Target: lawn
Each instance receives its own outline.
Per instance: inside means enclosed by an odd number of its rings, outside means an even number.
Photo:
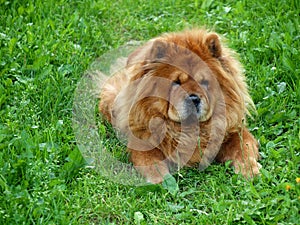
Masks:
[[[300,2],[296,0],[268,1],[263,0],[193,1],[136,1],[82,0],[66,1],[18,0],[12,1],[0,0],[0,224],[299,224],[300,218],[300,109]],[[132,40],[145,41],[167,31],[175,31],[190,27],[204,25],[223,35],[228,41],[229,46],[237,51],[245,68],[248,84],[257,109],[257,114],[248,121],[251,131],[261,142],[261,176],[249,181],[236,174],[229,165],[213,164],[201,173],[195,169],[183,169],[174,175],[175,180],[169,185],[138,186],[125,184],[92,168],[82,157],[72,124],[73,116],[73,101],[78,83],[96,59]],[[100,140],[106,145],[112,147],[117,156],[122,158],[127,155],[119,153],[124,147],[117,139],[112,137]],[[99,134],[111,133],[110,128],[99,124]]]

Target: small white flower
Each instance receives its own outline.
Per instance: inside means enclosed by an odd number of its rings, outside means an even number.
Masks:
[[[75,50],[81,50],[81,46],[77,44],[75,44],[73,45]]]

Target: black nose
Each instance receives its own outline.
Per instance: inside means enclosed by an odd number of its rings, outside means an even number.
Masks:
[[[201,101],[199,97],[197,95],[193,94],[191,94],[191,96],[190,94],[188,98],[191,102],[192,100],[192,102],[196,108],[197,110],[199,106]]]

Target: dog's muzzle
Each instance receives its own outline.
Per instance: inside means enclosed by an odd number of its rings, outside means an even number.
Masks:
[[[193,94],[192,94],[188,96],[185,101],[186,101],[186,103],[187,107],[191,109],[191,111],[195,112],[196,114],[200,113],[200,106],[201,100],[197,95]]]

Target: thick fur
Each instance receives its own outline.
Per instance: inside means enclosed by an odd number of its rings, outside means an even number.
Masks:
[[[258,148],[258,143],[245,126],[245,116],[255,107],[248,92],[242,71],[242,67],[236,57],[235,53],[224,45],[217,34],[203,29],[197,29],[174,33],[170,33],[151,40],[128,56],[127,66],[108,80],[101,89],[99,110],[109,122],[128,138],[128,150],[131,155],[131,160],[136,168],[149,182],[158,183],[162,181],[164,176],[169,173],[169,165],[175,163],[180,167],[185,165],[190,166],[199,165],[205,168],[214,158],[220,162],[231,160],[236,171],[249,178],[259,173],[260,165],[257,161],[259,157]]]

